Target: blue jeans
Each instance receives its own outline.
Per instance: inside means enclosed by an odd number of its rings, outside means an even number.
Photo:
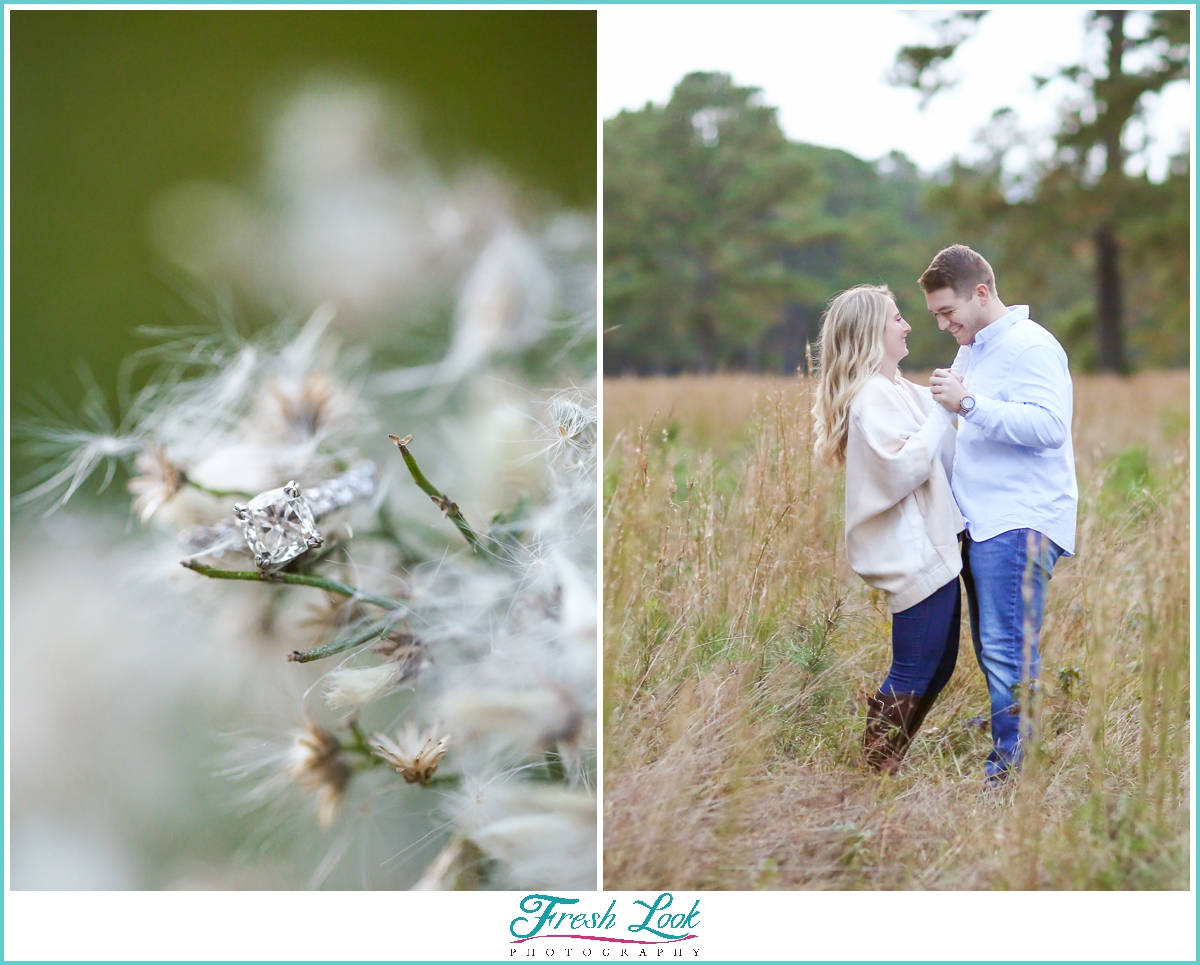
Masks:
[[[990,698],[993,747],[986,764],[986,776],[994,779],[1021,763],[1023,737],[1029,736],[1028,720],[1022,736],[1020,696],[1040,672],[1039,640],[1047,586],[1054,564],[1064,551],[1042,534],[1032,529],[1015,529],[978,543],[965,536],[963,546],[963,578],[966,589],[972,636],[977,660],[985,675]]]
[[[955,668],[959,644],[961,613],[961,597],[958,578],[956,577],[923,600],[906,610],[894,613],[892,626],[893,658],[888,677],[879,689],[881,693],[911,694],[928,698],[929,705],[948,682]]]

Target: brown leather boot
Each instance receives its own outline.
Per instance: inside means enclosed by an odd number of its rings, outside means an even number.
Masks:
[[[867,766],[885,773],[894,773],[899,766],[920,723],[933,701],[926,702],[921,695],[878,692],[868,699],[867,725],[864,735],[864,759]]]
[[[916,735],[927,715],[936,701],[938,695],[927,695],[920,697],[919,702],[913,717],[910,719],[908,728],[910,737],[910,741]]]

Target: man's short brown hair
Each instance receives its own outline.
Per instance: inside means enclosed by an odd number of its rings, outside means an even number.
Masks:
[[[994,296],[996,292],[994,272],[986,259],[966,245],[956,244],[941,250],[918,280],[923,291],[927,294],[950,287],[961,297],[969,297],[977,285],[985,284]]]

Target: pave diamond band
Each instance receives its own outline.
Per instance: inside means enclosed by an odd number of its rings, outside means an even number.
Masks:
[[[362,460],[352,465],[349,469],[337,476],[304,489],[303,497],[312,513],[314,519],[320,519],[348,505],[357,499],[369,497],[374,493],[377,482],[377,473],[375,464],[369,460]]]
[[[314,522],[319,519],[347,506],[356,499],[372,495],[376,486],[376,466],[365,459],[338,476],[302,490],[294,480],[281,488],[263,492],[245,504],[236,504],[233,512],[242,525],[245,540],[261,572],[277,568],[324,541]]]

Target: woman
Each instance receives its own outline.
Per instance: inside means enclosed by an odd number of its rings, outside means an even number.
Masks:
[[[820,340],[821,377],[814,406],[817,455],[846,468],[845,513],[847,557],[852,568],[867,584],[888,592],[892,623],[893,659],[888,677],[869,701],[864,755],[869,766],[889,773],[897,769],[914,734],[954,670],[958,650],[961,607],[958,579],[962,567],[958,536],[965,524],[951,494],[948,475],[953,456],[954,433],[949,412],[933,401],[930,389],[900,378],[897,365],[908,353],[905,339],[911,328],[903,319],[888,287],[860,286],[835,296],[824,317]]]

